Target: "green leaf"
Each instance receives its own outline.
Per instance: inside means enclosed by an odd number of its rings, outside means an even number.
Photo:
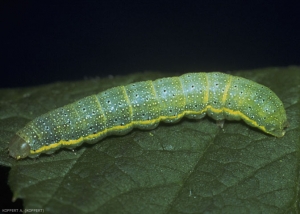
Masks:
[[[255,81],[271,88],[281,99],[285,105],[290,125],[284,138],[275,138],[247,125],[241,121],[231,122],[227,121],[223,130],[217,127],[214,120],[207,117],[201,120],[192,120],[184,119],[176,124],[162,124],[156,129],[149,131],[135,130],[125,136],[111,136],[93,145],[85,144],[73,150],[62,149],[51,155],[42,155],[35,159],[28,158],[17,161],[7,155],[7,143],[14,133],[32,119],[46,112],[91,94],[97,93],[111,87],[149,79],[160,78],[164,75],[157,73],[147,73],[107,79],[94,79],[75,82],[66,82],[36,87],[8,90],[1,90],[0,127],[0,160],[2,165],[10,166],[9,183],[15,199],[20,198],[24,200],[24,209],[44,209],[44,213],[195,213],[300,213],[299,194],[299,132],[300,106],[299,102],[300,88],[300,67],[288,67],[286,68],[270,68],[244,72],[232,73]]]

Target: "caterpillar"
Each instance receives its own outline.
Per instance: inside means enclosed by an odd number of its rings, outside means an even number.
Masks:
[[[218,122],[226,120],[243,120],[247,124],[273,136],[283,137],[287,126],[287,118],[283,104],[273,91],[262,85],[244,78],[217,72],[211,73],[188,73],[181,76],[158,79],[154,81],[144,81],[116,87],[107,90],[84,98],[75,102],[53,110],[34,119],[12,137],[8,147],[10,156],[19,159],[27,157],[35,157],[43,153],[51,154],[61,147],[75,148],[84,142],[93,143],[97,142],[109,135],[123,135],[135,128],[150,130],[158,126],[160,121],[171,123],[179,121],[183,117],[198,119],[203,118],[206,114]]]

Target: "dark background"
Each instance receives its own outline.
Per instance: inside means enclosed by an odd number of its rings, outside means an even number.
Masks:
[[[295,3],[287,1],[237,1],[229,3],[231,1],[138,1],[134,3],[127,1],[73,1],[66,3],[58,3],[54,1],[20,1],[9,0],[0,2],[0,88],[32,86],[60,81],[77,80],[86,78],[103,77],[110,75],[121,75],[148,70],[170,72],[209,71],[217,70],[222,71],[278,66],[300,65],[300,31],[299,6]],[[12,196],[8,186],[1,185],[1,201],[0,208],[14,208],[22,206],[21,202],[10,204]],[[1,168],[2,184],[6,184],[9,168]]]
[[[300,38],[299,7],[295,4],[285,1],[278,2],[274,1],[237,1],[233,3],[229,1],[137,1],[133,3],[129,1],[71,1],[67,3],[56,3],[52,1],[9,1],[0,2],[1,38],[0,46],[1,52],[0,64],[1,76],[0,88],[29,86],[50,83],[55,81],[78,80],[86,78],[103,77],[110,75],[123,75],[127,73],[140,72],[147,70],[170,72],[211,71],[215,70],[222,71],[248,69],[275,66],[300,65]]]

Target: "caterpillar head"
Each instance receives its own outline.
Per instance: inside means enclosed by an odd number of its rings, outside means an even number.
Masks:
[[[19,136],[18,135],[14,135],[12,139],[10,140],[8,148],[9,152],[9,155],[17,159],[17,160],[29,156],[31,148],[30,147],[28,143],[23,139]]]

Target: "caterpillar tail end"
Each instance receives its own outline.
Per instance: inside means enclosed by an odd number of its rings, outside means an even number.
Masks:
[[[9,151],[9,155],[18,160],[26,157],[29,156],[30,152],[30,148],[31,149],[28,143],[26,143],[24,139],[23,139],[17,135],[14,135],[12,139],[10,140],[8,148]]]

